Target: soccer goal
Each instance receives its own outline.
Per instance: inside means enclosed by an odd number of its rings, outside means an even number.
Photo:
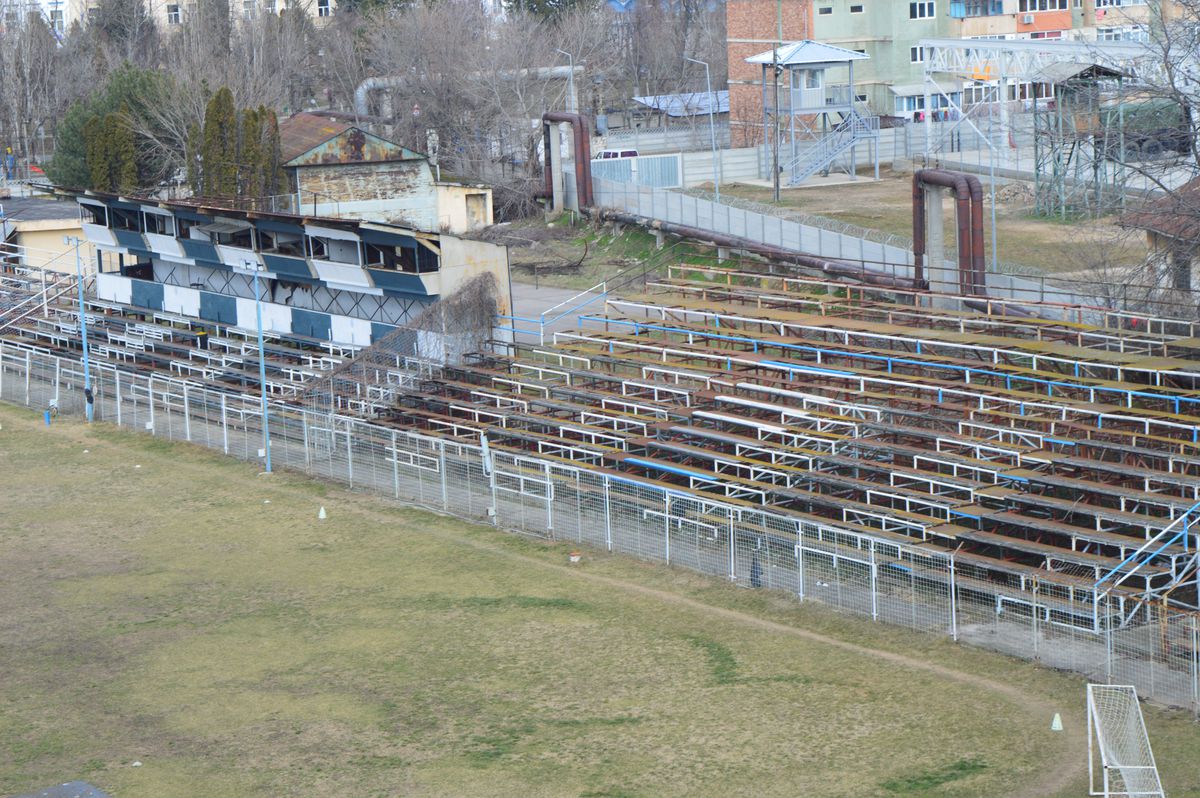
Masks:
[[[1165,797],[1134,686],[1087,684],[1087,711],[1089,731],[1089,769],[1090,795],[1108,798],[1143,796]]]

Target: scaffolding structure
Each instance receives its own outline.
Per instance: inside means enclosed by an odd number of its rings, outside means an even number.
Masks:
[[[1125,102],[1125,74],[1099,65],[1064,63],[1045,69],[1041,82],[1054,88],[1052,97],[1033,97],[1035,210],[1038,214],[1066,219],[1078,216],[1098,217],[1124,209],[1129,171],[1126,155],[1124,118]]]
[[[924,125],[926,163],[974,170],[990,175],[993,198],[997,171],[1013,176],[1030,175],[1037,184],[1037,211],[1051,215],[1096,214],[1124,206],[1131,175],[1122,141],[1121,98],[1139,82],[1154,81],[1159,67],[1149,44],[1132,42],[1092,42],[1051,40],[972,40],[930,39],[920,41],[925,53],[925,108],[933,107],[934,96],[947,108],[939,123],[926,113]],[[1115,96],[1117,113],[1105,111]]]

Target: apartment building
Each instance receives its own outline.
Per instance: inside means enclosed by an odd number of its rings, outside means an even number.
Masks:
[[[17,18],[21,13],[39,12],[55,33],[61,38],[74,23],[86,24],[87,19],[99,5],[99,0],[16,0],[16,2],[2,3],[6,21]],[[332,15],[336,7],[336,0],[230,0],[230,13],[236,18],[246,18],[265,13],[279,13],[289,8],[301,8],[317,22]],[[147,0],[147,7],[152,18],[162,27],[168,30],[186,23],[196,10],[196,0]]]
[[[1175,16],[1178,4],[1169,0],[784,0],[784,40],[810,38],[871,56],[856,68],[856,95],[865,99],[874,113],[909,117],[924,111],[924,86],[925,53],[918,42],[931,38],[947,38],[1146,41],[1157,19]],[[743,59],[770,46],[777,34],[777,0],[729,0],[727,18],[732,123],[736,134],[738,119],[758,119],[761,115],[760,91],[751,85],[760,79]],[[935,113],[959,98],[963,86],[948,81],[932,99]]]

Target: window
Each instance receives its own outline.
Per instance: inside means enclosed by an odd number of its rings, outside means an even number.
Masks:
[[[921,2],[909,2],[909,19],[926,19],[936,17],[936,4],[934,0],[922,0]]]
[[[243,6],[242,11],[243,17],[248,19],[254,16],[255,0],[243,0]]]
[[[319,17],[327,17],[331,16],[332,9],[331,6],[331,0],[317,0],[317,12]]]
[[[1002,0],[953,0],[951,3],[950,16],[957,18],[1000,15],[1004,13]]]
[[[818,7],[818,15],[831,15],[833,12],[833,8],[828,6],[823,7]]]
[[[1035,31],[1030,34],[1030,39],[1039,40],[1057,40],[1063,38],[1063,31]]]
[[[169,215],[149,212],[144,212],[145,231],[150,234],[166,236],[174,236],[174,232],[173,217]]]
[[[1149,41],[1148,33],[1145,28],[1139,25],[1134,25],[1123,27],[1101,27],[1097,28],[1097,41],[1130,41],[1145,42]]]
[[[910,47],[910,63],[923,63],[925,60],[925,51],[923,47],[919,46]]]
[[[105,206],[82,202],[79,204],[82,223],[95,225],[104,227],[108,227],[108,221],[107,210]]]
[[[140,214],[136,211],[118,208],[112,209],[113,229],[135,232],[141,232],[141,225],[139,219]]]
[[[866,103],[869,97],[865,94],[856,94],[855,97],[855,101],[861,103]]]
[[[1068,0],[1019,0],[1018,9],[1019,13],[1061,10],[1069,10]]]
[[[180,6],[176,4],[170,4],[166,6],[166,11],[167,23],[170,25],[177,25],[181,23],[181,15]]]
[[[1104,8],[1128,6],[1141,5],[1146,5],[1148,0],[1096,0],[1096,8]]]
[[[50,24],[52,31],[56,34],[61,36],[64,32],[65,26],[63,11],[59,9],[52,9],[50,13]]]
[[[864,13],[864,6],[861,4],[854,4],[856,5],[851,5],[849,10],[851,14],[859,14]]]

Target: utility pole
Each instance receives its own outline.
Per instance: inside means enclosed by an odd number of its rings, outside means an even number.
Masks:
[[[780,202],[780,133],[779,110],[779,81],[780,73],[779,52],[783,45],[783,23],[782,0],[777,0],[777,42],[773,52],[774,91],[773,126],[773,198],[776,203]]]
[[[710,67],[707,62],[685,56],[683,60],[704,65],[710,105],[709,110],[710,134],[712,150],[714,188],[715,200],[719,205],[720,201],[719,174],[719,159],[715,131],[715,107],[718,101],[712,90]]]
[[[242,263],[245,268],[253,271],[257,329],[257,339],[259,351],[259,369],[261,396],[261,412],[266,473],[272,472],[267,390],[265,364],[265,349],[262,316],[260,274],[266,267],[256,261],[246,260]]]
[[[84,281],[80,249],[83,241],[77,237],[68,237],[64,239],[68,245],[74,245],[77,278],[78,298],[84,377],[84,388],[86,415],[87,422],[92,423],[94,416],[94,406],[90,375],[89,347],[88,343],[84,285]]]

